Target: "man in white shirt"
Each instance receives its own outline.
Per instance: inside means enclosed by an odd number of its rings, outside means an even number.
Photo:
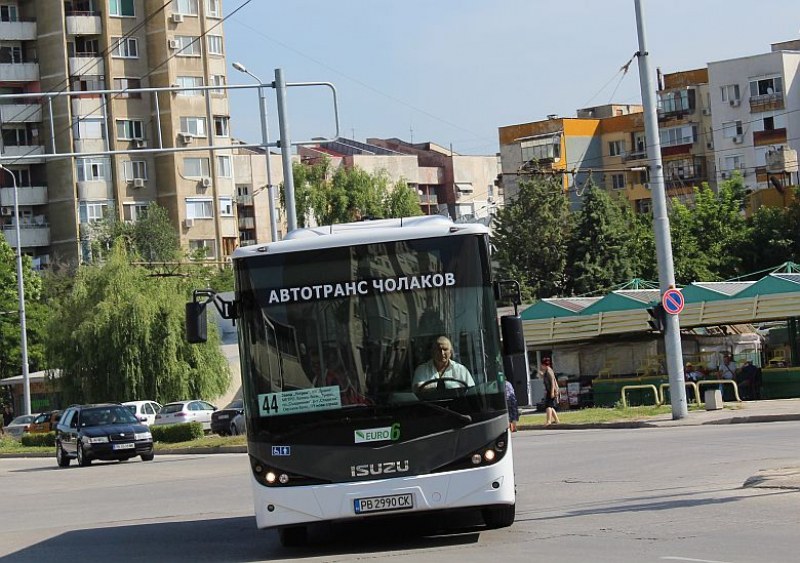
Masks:
[[[451,359],[453,351],[451,342],[447,337],[442,336],[437,339],[432,348],[432,359],[418,366],[415,371],[412,383],[412,391],[417,392],[420,388],[424,390],[432,390],[441,387],[448,389],[472,387],[475,383],[468,369],[464,366]]]

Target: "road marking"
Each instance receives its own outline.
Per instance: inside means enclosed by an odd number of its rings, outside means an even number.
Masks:
[[[710,560],[691,558],[672,556],[664,556],[659,559],[666,560],[683,561],[687,562],[700,563],[730,563],[732,562],[714,560]]]

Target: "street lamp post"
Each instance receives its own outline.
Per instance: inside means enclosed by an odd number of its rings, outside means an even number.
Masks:
[[[259,86],[258,90],[261,107],[261,118],[262,140],[266,157],[267,186],[269,201],[271,236],[273,242],[278,240],[277,217],[277,212],[275,206],[275,199],[274,186],[272,182],[272,178],[269,145],[269,137],[267,111],[267,103],[265,93],[265,84],[255,75],[250,72],[240,62],[234,62],[232,65],[234,69],[250,76],[258,82]]]
[[[19,220],[18,187],[15,175],[11,171],[0,163],[0,168],[9,174],[12,178],[13,190],[13,211],[15,227],[16,243],[15,247],[16,257],[16,267],[18,287],[18,296],[21,337],[22,372],[23,380],[23,414],[31,414],[30,385],[28,361],[26,319],[25,308],[24,285],[22,262],[21,239]]]

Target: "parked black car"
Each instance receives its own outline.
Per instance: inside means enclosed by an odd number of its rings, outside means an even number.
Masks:
[[[211,418],[211,432],[224,436],[237,433],[233,424],[234,418],[239,414],[243,413],[243,400],[234,400],[223,409],[218,410],[212,413]]]
[[[123,461],[139,455],[143,461],[151,461],[154,457],[154,452],[152,435],[148,427],[140,423],[127,407],[120,404],[97,404],[93,405],[72,405],[64,411],[56,428],[56,458],[59,466],[64,467],[69,465],[72,458],[76,458],[80,466],[88,466],[94,459],[105,460],[118,460]]]

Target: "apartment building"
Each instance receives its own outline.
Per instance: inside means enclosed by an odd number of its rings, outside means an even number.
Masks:
[[[147,148],[205,146],[226,147],[231,145],[228,99],[224,88],[206,92],[186,88],[227,84],[221,0],[72,0],[61,2],[40,0],[8,0],[0,9],[0,93],[9,95],[1,98],[2,163],[14,172],[19,187],[21,247],[40,267],[52,262],[72,264],[91,258],[93,225],[108,212],[125,221],[135,221],[152,201],[166,208],[186,250],[206,249],[208,257],[223,259],[239,244],[234,201],[233,155],[231,150],[152,153]],[[3,235],[15,245],[9,177],[5,173],[0,177]],[[10,94],[67,91],[74,95],[16,101]],[[124,154],[48,159],[46,153],[93,153],[124,150]],[[97,90],[118,90],[174,86],[175,92],[122,92],[104,95]],[[24,153],[26,160],[14,160]],[[41,154],[42,160],[28,159]]]
[[[768,154],[791,150],[800,151],[800,40],[772,44],[771,52],[761,54],[708,63],[710,104],[717,180],[726,180],[736,171],[743,176],[745,185],[760,197],[762,191],[775,190],[775,180],[781,186],[791,181],[792,166],[767,170]]]
[[[371,174],[386,173],[392,182],[404,181],[418,194],[421,211],[425,214],[445,214],[457,221],[479,220],[488,223],[498,206],[503,204],[502,191],[496,186],[499,170],[498,156],[462,155],[434,143],[411,143],[395,138],[384,139],[370,138],[365,142],[342,138],[337,141],[299,148],[301,162],[312,163],[322,158],[328,159],[333,167],[357,167]]]

